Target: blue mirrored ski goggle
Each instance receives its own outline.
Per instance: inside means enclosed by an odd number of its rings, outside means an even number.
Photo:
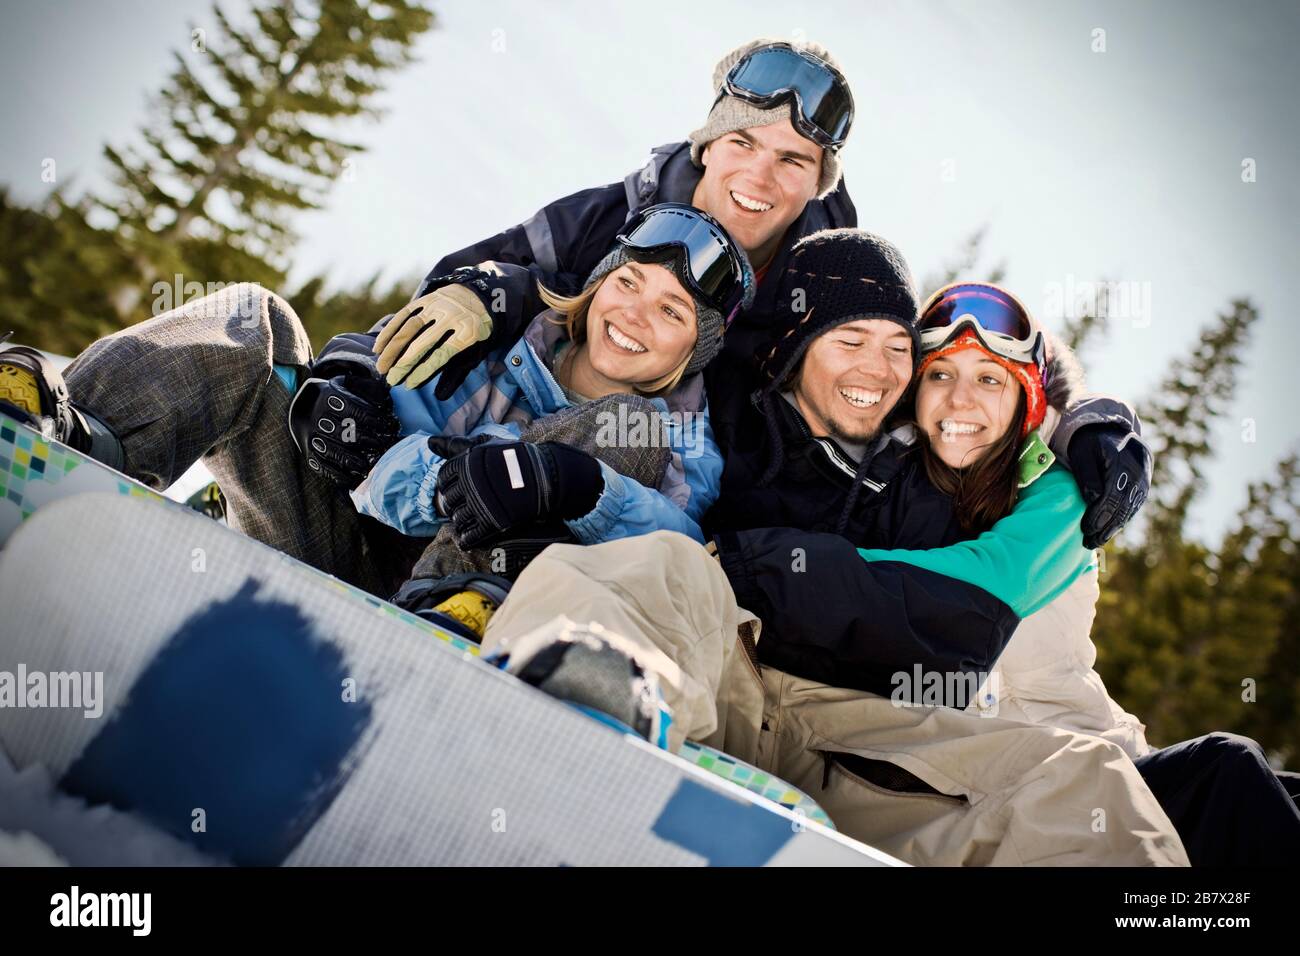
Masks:
[[[785,100],[792,99],[796,106],[792,113],[793,126],[805,137],[827,149],[838,150],[847,138],[854,116],[853,99],[847,82],[839,71],[811,53],[800,51],[787,44],[774,44],[752,51],[735,64],[725,78],[718,96],[731,95],[763,108],[770,108]]]
[[[730,322],[744,298],[746,279],[739,252],[723,227],[709,215],[691,206],[678,203],[661,203],[640,211],[629,220],[617,238],[639,262],[659,262],[677,256],[684,266],[685,277],[693,294],[723,315],[725,321]]]
[[[1012,295],[999,287],[983,283],[955,283],[935,292],[923,308],[919,324],[923,352],[930,352],[945,345],[956,337],[963,328],[972,328],[986,348],[995,354],[1016,362],[1032,362],[1043,368],[1046,349],[1042,331],[1022,304]]]

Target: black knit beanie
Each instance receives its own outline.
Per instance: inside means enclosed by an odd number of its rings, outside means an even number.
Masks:
[[[846,228],[820,231],[804,238],[794,246],[780,284],[772,329],[777,338],[769,353],[759,356],[760,367],[771,387],[779,387],[815,338],[834,327],[862,319],[883,319],[897,322],[909,332],[913,341],[913,369],[920,360],[917,299],[908,266],[898,249],[887,241],[863,230]]]

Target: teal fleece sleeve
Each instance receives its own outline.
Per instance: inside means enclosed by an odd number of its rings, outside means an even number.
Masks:
[[[1011,607],[1021,619],[1049,604],[1093,563],[1093,552],[1083,547],[1080,522],[1086,506],[1073,478],[1065,468],[1056,464],[1022,491],[1012,512],[973,540],[938,549],[914,550],[857,549],[866,561],[896,561],[923,568],[978,586]]]

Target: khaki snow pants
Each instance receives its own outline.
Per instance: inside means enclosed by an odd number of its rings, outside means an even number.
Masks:
[[[757,665],[751,648],[759,636],[759,621],[738,605],[722,568],[699,544],[676,532],[657,533],[590,546],[553,545],[525,570],[488,627],[483,650],[508,649],[510,642],[562,614],[577,622],[596,621],[643,646],[675,716],[669,743],[674,751],[686,737],[718,747],[788,781],[818,800],[843,833],[916,865],[1189,865],[1174,827],[1125,753],[1116,745],[1086,735],[940,708],[900,706],[878,695],[820,684]]]

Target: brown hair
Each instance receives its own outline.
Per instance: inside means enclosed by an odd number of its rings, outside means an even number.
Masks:
[[[599,280],[591,283],[575,296],[563,296],[538,283],[538,290],[543,302],[562,316],[558,323],[563,325],[570,340],[576,347],[586,340],[589,310],[591,303],[600,287],[616,269]],[[662,377],[644,386],[634,386],[636,393],[651,396],[669,392],[680,383],[693,354],[693,348],[677,367]]]
[[[1026,413],[1025,393],[1021,388],[1015,413],[1006,431],[987,448],[977,461],[965,468],[954,468],[942,460],[932,448],[928,434],[918,426],[925,470],[930,481],[938,490],[952,498],[958,523],[963,531],[970,534],[982,533],[1013,510],[1019,491],[1019,461],[1022,444],[1019,439]]]

